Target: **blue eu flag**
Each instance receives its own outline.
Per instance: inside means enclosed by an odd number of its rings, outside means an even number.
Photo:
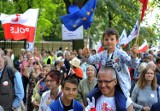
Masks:
[[[96,8],[97,0],[88,0],[88,1],[82,8],[78,10],[76,6],[76,11],[72,12],[74,11],[71,9],[69,10],[70,12],[71,13],[64,16],[61,16],[61,19],[63,23],[68,30],[73,31],[75,30],[82,25],[83,25],[86,30],[88,29],[93,21],[93,16],[95,8]]]

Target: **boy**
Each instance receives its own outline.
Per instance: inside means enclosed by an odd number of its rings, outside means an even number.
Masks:
[[[129,97],[130,93],[129,92],[131,87],[131,83],[130,74],[128,68],[128,66],[134,68],[138,67],[138,58],[136,58],[138,51],[138,50],[137,46],[134,46],[131,51],[132,53],[131,57],[127,55],[127,53],[117,48],[116,47],[116,46],[119,41],[119,35],[117,30],[109,28],[103,34],[103,42],[107,50],[105,50],[95,55],[90,56],[89,49],[85,48],[83,50],[83,54],[85,58],[85,61],[91,64],[94,64],[101,63],[102,66],[100,67],[107,66],[110,64],[112,64],[114,67],[117,73],[117,76],[119,84],[122,90],[126,97]]]
[[[78,87],[78,81],[76,77],[72,75],[67,76],[64,80],[63,79],[61,86],[62,84],[61,92],[62,90],[63,96],[59,98],[59,99],[52,103],[51,103],[49,107],[50,107],[50,110],[47,111],[83,111],[83,108],[80,102],[77,101],[73,98],[77,95]]]

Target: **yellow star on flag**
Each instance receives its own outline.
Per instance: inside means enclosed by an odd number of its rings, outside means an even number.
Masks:
[[[83,17],[82,20],[86,20],[86,17]]]
[[[72,26],[75,28],[78,26],[74,25]]]
[[[90,12],[87,12],[88,17],[90,14]]]

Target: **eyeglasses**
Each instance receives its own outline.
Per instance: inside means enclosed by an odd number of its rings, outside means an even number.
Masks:
[[[53,80],[45,80],[46,83],[50,82],[51,83],[55,81]]]
[[[108,84],[115,80],[116,79],[111,79],[113,80],[97,80],[98,84],[102,84],[104,82],[106,84]]]

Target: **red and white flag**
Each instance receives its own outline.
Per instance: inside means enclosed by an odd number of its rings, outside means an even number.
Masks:
[[[25,40],[23,39],[27,40],[27,43],[26,50],[32,51],[33,49],[34,44],[34,40],[36,29],[37,24],[38,16],[39,9],[28,9],[25,13],[21,14],[16,14],[10,15],[4,14],[2,13],[0,17],[1,23],[2,21],[2,26],[4,30],[5,41],[6,40]]]
[[[145,14],[145,12],[147,9],[148,1],[150,0],[139,0],[142,4],[142,8],[141,21],[141,23]]]
[[[128,37],[128,43],[127,44],[133,40],[135,38],[139,36],[139,24],[138,19],[132,30],[129,36]]]
[[[144,40],[144,42],[139,48],[139,52],[146,52],[148,49],[148,45],[146,40]]]
[[[98,53],[102,52],[103,50],[104,52],[104,47],[103,46],[101,40],[99,40],[97,45],[98,47]]]
[[[124,29],[119,39],[119,45],[127,44],[128,42],[127,34],[125,29]]]

